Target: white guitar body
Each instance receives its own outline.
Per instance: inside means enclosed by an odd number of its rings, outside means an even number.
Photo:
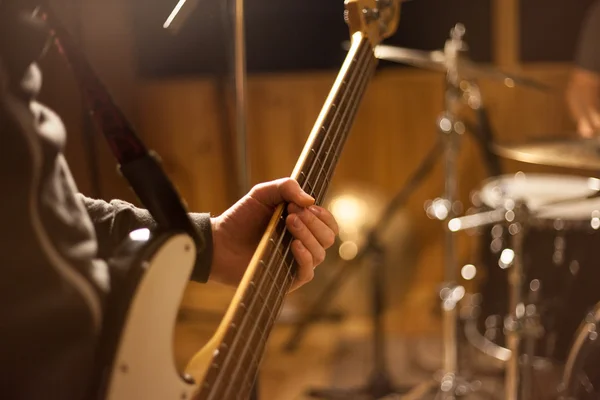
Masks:
[[[173,333],[180,304],[194,264],[196,253],[196,247],[191,237],[185,234],[177,234],[170,237],[141,264],[144,272],[132,298],[121,332],[113,364],[109,374],[106,390],[106,398],[110,400],[160,400],[191,399],[197,388],[197,384],[187,382],[177,369],[175,364],[173,347],[174,341]],[[146,241],[149,236],[148,230],[138,230],[130,234],[130,240]]]

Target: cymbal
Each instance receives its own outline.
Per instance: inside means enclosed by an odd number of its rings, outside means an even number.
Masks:
[[[446,72],[446,57],[443,51],[437,50],[432,52],[386,45],[377,45],[374,50],[375,56],[380,59],[409,65],[420,68],[441,72]],[[489,79],[503,82],[505,86],[513,88],[516,85],[529,87],[534,89],[546,91],[551,90],[550,86],[529,78],[507,73],[495,67],[479,65],[468,59],[463,58],[459,58],[457,62],[460,76],[466,79]]]
[[[513,145],[501,144],[493,144],[492,149],[496,154],[506,158],[526,163],[550,166],[600,171],[600,140],[596,139],[548,139],[522,144]]]

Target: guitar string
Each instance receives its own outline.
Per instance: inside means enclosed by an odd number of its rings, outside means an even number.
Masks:
[[[328,185],[328,180],[331,176],[331,173],[335,164],[332,162],[326,172],[322,165],[327,165],[329,155],[331,155],[332,159],[339,158],[340,149],[344,142],[347,132],[343,133],[345,129],[341,129],[343,125],[347,128],[358,106],[359,100],[355,100],[353,106],[345,110],[342,117],[333,140],[331,141],[325,160],[323,160],[316,179],[317,186],[322,173],[325,172],[325,178],[320,189],[318,189],[317,201],[323,197]],[[267,326],[274,320],[278,314],[278,309],[283,299],[282,292],[293,268],[280,268],[285,262],[290,250],[289,245],[279,265],[277,276],[267,296],[267,300],[271,300],[271,296],[272,290],[279,287],[279,291],[277,294],[275,307],[269,311]],[[362,74],[358,71],[358,80],[362,80],[359,85],[354,87],[354,91],[359,91],[364,90],[367,81],[363,78],[368,74]],[[244,357],[249,345],[254,343],[254,338],[256,331],[256,326],[252,332],[249,339],[246,343],[240,358]],[[239,370],[243,364],[239,363],[233,373],[234,377],[227,389],[228,390],[237,378]],[[263,330],[260,334],[258,346],[264,345],[264,337],[268,330]],[[308,185],[315,165],[313,164],[307,176],[304,186]],[[283,284],[279,281],[279,275],[282,270],[287,271]],[[340,101],[335,106],[340,107],[345,99],[344,99],[350,91],[345,91]],[[326,142],[324,137],[320,149],[316,156],[317,162]],[[342,113],[336,112],[330,124],[330,128],[334,125],[335,119]],[[242,384],[246,381],[251,369],[249,368],[244,374]],[[250,361],[250,367],[252,367],[257,355],[255,351],[254,357]],[[336,139],[340,132],[343,132],[339,141],[336,145]],[[357,63],[362,62],[363,54],[361,54]],[[259,319],[261,318],[264,311],[264,307],[260,312]],[[358,51],[362,51],[361,46],[364,44],[360,43]],[[346,114],[349,114],[349,118],[344,121]],[[367,71],[369,66],[369,59],[367,59]],[[335,144],[336,148],[334,152],[331,151]],[[251,312],[245,316],[252,316]],[[312,191],[317,189],[316,184]],[[349,101],[353,101],[352,96]],[[373,57],[369,58],[372,62]]]
[[[244,326],[250,316],[252,316],[253,305],[254,305],[256,301],[256,296],[251,303],[250,307],[245,310],[251,310],[244,315],[242,324],[241,328],[239,332],[243,332]],[[234,352],[230,351],[226,356],[226,360],[224,360],[223,371],[218,375],[222,376],[228,369],[228,365]],[[239,342],[238,340],[241,335],[238,334],[238,337],[235,338],[231,348],[233,350],[237,347]],[[252,342],[248,341],[245,344],[242,354],[239,358],[243,358],[246,352],[247,347]],[[260,290],[264,283],[266,276],[263,276],[259,284],[259,288],[258,293],[260,293]],[[320,146],[317,158],[321,153],[325,144],[325,140],[323,140]],[[275,278],[268,297],[268,299],[273,288],[280,281],[276,278]],[[273,255],[271,260],[269,260],[268,266],[271,267],[277,251],[275,251]],[[286,258],[289,251],[289,246],[282,260],[282,264],[285,263]],[[284,228],[284,232],[280,236],[278,245],[280,244],[286,233]],[[356,51],[357,53],[362,50],[361,48],[363,43],[361,43]],[[218,388],[219,383],[219,378],[217,378],[217,382],[213,385]],[[255,328],[249,338],[253,338],[256,330]],[[287,268],[287,274],[288,276],[292,268]],[[277,272],[278,277],[282,269],[281,267]],[[259,320],[262,314],[264,307],[259,314]],[[340,114],[338,109],[334,117]],[[237,375],[237,367],[233,375]],[[305,186],[308,182],[308,178],[304,183]],[[310,176],[312,173],[312,168],[308,175]],[[287,275],[284,279],[284,283],[287,279]],[[274,310],[270,313],[273,314],[275,310]],[[268,270],[271,268],[265,268]],[[345,91],[344,95],[347,93]],[[228,389],[229,385],[226,389]],[[314,169],[314,163],[313,166]]]
[[[321,199],[325,196],[328,186],[327,177],[331,177],[335,164],[331,163],[325,173],[325,177],[316,197],[316,198]],[[285,285],[291,285],[292,281],[286,282],[292,274],[288,273],[285,278],[284,284],[280,285],[280,288],[276,298],[276,306],[273,310],[277,310],[285,298],[282,294]],[[344,131],[351,123],[360,103],[360,98],[353,105],[350,111],[348,119],[345,122]],[[253,384],[247,380],[252,377],[252,370],[248,369],[244,374],[244,379],[242,382],[242,387],[246,388],[246,384],[251,389]],[[342,147],[346,138],[342,135],[341,139],[337,145],[334,153],[333,158],[338,157]],[[272,312],[269,316],[268,323],[269,325],[274,322],[278,315]],[[260,355],[258,352],[255,352],[250,363],[251,368],[256,362],[256,357]],[[363,81],[358,89],[364,89],[369,79],[363,79]],[[264,336],[267,331],[263,331],[259,343],[262,346],[265,342]],[[368,77],[369,73],[363,74],[362,78]],[[320,170],[324,173],[324,168]],[[370,64],[366,67],[369,68]],[[319,174],[317,178],[321,175]]]
[[[272,290],[278,286],[280,286],[280,291],[284,288],[279,281],[279,276],[282,270],[286,270],[286,275],[284,278],[284,284],[289,277],[292,270],[291,268],[282,269],[281,266],[285,261],[288,255],[290,249],[288,246],[277,271],[277,276],[271,287],[267,296],[266,296],[269,301],[271,297]],[[243,360],[249,345],[253,344],[256,331],[256,326],[255,326],[250,336],[247,340],[244,347],[243,351],[240,357]],[[242,363],[238,363],[236,368],[233,374],[233,378],[227,388],[227,394],[233,383],[237,380],[238,374],[238,370],[242,367]],[[271,321],[273,320],[273,315],[279,310],[275,307],[268,315],[268,320]],[[336,111],[336,113],[331,121],[329,121],[330,127],[334,124],[336,117],[340,115],[339,111]],[[317,154],[317,158],[321,154],[326,143],[327,142],[323,141]],[[344,102],[344,98],[349,91],[345,91],[341,99],[338,103],[338,107]],[[307,185],[310,180],[315,163],[313,167],[309,173],[308,177],[309,179],[305,182]],[[265,309],[259,310],[259,314],[258,319],[261,319]],[[331,142],[329,149],[330,153],[336,155],[333,153],[331,153],[331,149],[336,142]],[[251,311],[250,313],[246,314],[246,318],[253,315]],[[339,133],[339,125],[336,134],[336,138]],[[272,268],[273,261],[272,259],[269,264]],[[261,336],[261,339],[267,331],[265,330]],[[354,78],[351,74],[350,80]],[[282,236],[287,232],[283,231]],[[258,345],[262,345],[260,341]],[[251,372],[250,368],[247,372]],[[358,59],[361,59],[362,54]],[[320,170],[323,172],[323,169]],[[243,332],[243,329],[240,330]],[[249,365],[252,367],[252,364]],[[360,80],[360,74],[359,77]]]

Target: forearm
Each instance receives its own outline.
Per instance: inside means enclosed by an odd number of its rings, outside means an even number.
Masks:
[[[113,200],[109,202],[103,200],[93,199],[78,193],[78,196],[84,204],[92,220],[96,231],[99,249],[99,258],[109,258],[116,248],[131,231],[142,228],[155,229],[156,223],[148,211],[121,200]],[[200,270],[194,271],[193,279],[204,282],[203,278],[195,278],[201,276],[208,276],[212,261],[213,246],[211,220],[209,213],[190,213],[189,215],[196,228],[203,247],[198,250],[202,258],[199,266]]]
[[[575,68],[572,73],[566,92],[566,98],[570,114],[573,120],[578,124],[578,128],[581,133],[591,134],[600,127],[600,119],[599,115],[600,109],[600,78],[598,74],[579,68]]]

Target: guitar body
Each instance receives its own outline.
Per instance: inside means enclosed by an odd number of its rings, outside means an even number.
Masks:
[[[191,237],[184,233],[151,235],[147,228],[132,232],[111,261],[111,271],[115,271],[105,324],[108,329],[103,332],[99,354],[99,375],[101,379],[94,391],[94,398],[114,400],[142,399],[146,400],[191,399],[196,389],[196,385],[177,371],[174,358],[174,328],[185,288],[189,282],[196,255],[195,244]]]

